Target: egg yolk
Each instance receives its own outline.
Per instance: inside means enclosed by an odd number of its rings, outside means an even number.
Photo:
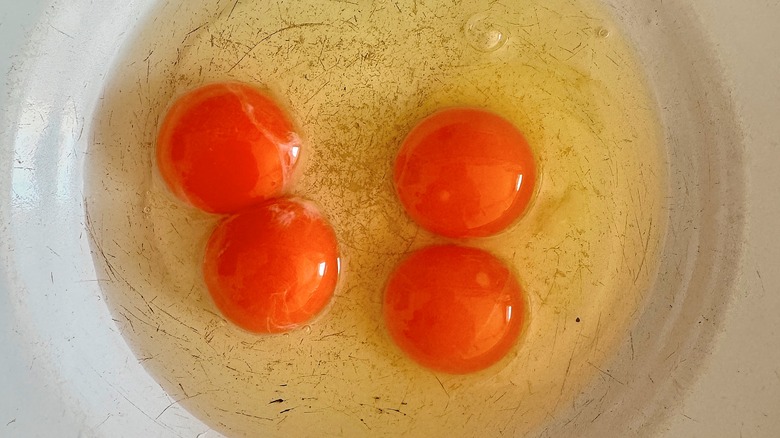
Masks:
[[[159,170],[167,185],[176,196],[207,212],[216,213],[232,213],[281,193],[300,152],[300,140],[286,114],[272,99],[251,86],[240,83],[213,83],[188,92],[175,101],[165,117],[158,135],[156,155]]]
[[[214,302],[228,320],[249,331],[260,333],[278,333],[293,329],[309,321],[329,303],[335,288],[340,269],[336,237],[331,227],[310,202],[282,198],[267,201],[228,218],[218,225],[208,240],[204,262],[204,278]]]
[[[395,163],[394,180],[399,198],[409,215],[424,228],[441,235],[455,238],[488,236],[503,230],[518,218],[526,208],[532,196],[536,176],[535,163],[527,141],[521,132],[507,120],[488,111],[470,108],[454,108],[438,112],[421,121],[405,138]]]
[[[524,316],[524,300],[520,286],[508,268],[499,260],[483,250],[452,245],[428,247],[413,253],[400,263],[392,275],[386,288],[383,308],[384,318],[391,337],[402,350],[418,363],[434,370],[456,374],[468,373],[486,368],[500,360],[514,345],[520,332]]]

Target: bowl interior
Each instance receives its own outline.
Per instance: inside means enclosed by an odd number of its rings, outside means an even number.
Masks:
[[[143,364],[151,358],[137,356],[119,332],[131,324],[109,311],[104,300],[104,281],[125,282],[132,294],[134,278],[106,278],[105,268],[113,261],[100,251],[109,234],[94,231],[101,219],[84,204],[90,188],[89,162],[100,132],[98,124],[106,106],[121,103],[106,85],[112,77],[107,74],[125,55],[116,49],[139,35],[133,16],[153,21],[159,5],[141,1],[110,5],[100,9],[78,6],[52,16],[54,29],[41,28],[31,50],[43,56],[32,58],[11,79],[16,81],[14,104],[5,115],[3,136],[13,147],[7,159],[15,165],[3,178],[12,193],[2,208],[9,225],[3,232],[6,281],[13,321],[30,345],[27,359],[42,358],[36,368],[43,381],[56,382],[56,397],[70,402],[74,430],[93,429],[103,433],[205,432],[208,428],[185,409],[194,393],[176,391],[177,381],[154,381]],[[728,292],[736,269],[742,232],[744,189],[739,130],[718,70],[696,22],[684,5],[630,4],[608,0],[604,3],[636,50],[661,119],[666,157],[667,191],[663,245],[657,257],[659,265],[648,297],[625,332],[614,333],[617,347],[572,396],[569,403],[558,405],[541,421],[521,426],[536,434],[588,436],[615,430],[652,431],[663,418],[663,406],[679,396],[676,388],[692,381],[728,304]],[[205,2],[188,17],[201,18],[204,23],[227,7],[226,2]],[[198,24],[171,20],[169,30],[176,40],[185,38]],[[460,383],[427,378],[423,392],[439,391]],[[206,232],[209,219],[195,215],[190,222],[202,225],[189,233]],[[329,405],[337,417],[352,415],[337,404]],[[137,122],[154,127],[154,114]],[[197,254],[198,238],[191,238],[191,254]],[[142,214],[146,204],[126,205]],[[126,154],[132,154],[138,145],[127,144]],[[279,430],[277,422],[269,422],[268,430]],[[151,312],[171,311],[165,307]],[[166,327],[154,325],[155,332]]]

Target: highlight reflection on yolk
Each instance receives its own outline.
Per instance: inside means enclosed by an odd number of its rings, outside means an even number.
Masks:
[[[331,227],[311,203],[283,198],[265,202],[226,219],[214,230],[208,242],[204,262],[204,278],[215,303],[225,317],[244,329],[259,333],[276,333],[288,331],[306,323],[322,310],[331,299],[337,282],[340,266],[336,237]]]
[[[392,338],[401,349],[417,362],[434,370],[457,374],[473,372],[486,368],[500,360],[514,345],[522,327],[525,308],[521,289],[510,270],[499,260],[483,250],[452,245],[426,247],[414,253],[400,263],[392,275],[385,291],[383,311],[385,322]]]
[[[421,121],[408,135],[404,141],[395,163],[394,180],[399,199],[410,216],[424,228],[441,235],[455,238],[488,236],[503,230],[518,218],[526,208],[532,196],[536,175],[534,160],[528,144],[521,132],[508,121],[497,115],[484,110],[471,108],[454,108],[438,112]]]
[[[211,213],[233,213],[281,193],[300,152],[300,140],[287,116],[272,99],[249,85],[231,82],[210,84],[191,91],[177,99],[168,112],[159,131],[156,154],[158,167],[163,178],[173,193],[196,207]]]

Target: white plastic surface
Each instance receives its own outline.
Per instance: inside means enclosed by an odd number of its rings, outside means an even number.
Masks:
[[[780,125],[776,122],[780,111],[780,58],[775,54],[780,53],[780,2],[750,0],[743,2],[719,1],[693,1],[708,37],[719,54],[744,132],[748,175],[747,209],[745,213],[748,220],[743,271],[713,350],[697,382],[689,388],[680,388],[687,394],[683,406],[669,406],[675,412],[663,428],[667,437],[771,437],[780,434],[780,337],[780,245],[780,235],[777,228],[780,221],[780,173],[776,170],[780,159]]]
[[[13,55],[2,98],[0,162],[3,166],[0,237],[2,268],[0,303],[0,436],[194,436],[201,433],[216,435],[166,395],[136,360],[115,327],[101,297],[92,263],[82,204],[83,164],[90,118],[119,45],[155,1],[101,2],[110,18],[89,6],[58,2],[45,8],[34,2],[1,5],[0,32],[11,36],[2,47]],[[648,422],[660,422],[660,426],[637,428],[641,432],[672,436],[774,436],[780,433],[780,355],[777,342],[780,335],[780,253],[775,226],[780,216],[780,173],[773,169],[780,160],[780,129],[775,121],[780,111],[780,62],[775,54],[780,53],[780,4],[755,1],[741,3],[696,1],[658,2],[657,22],[625,19],[626,26],[673,26],[668,10],[696,12],[678,19],[690,25],[691,44],[712,44],[719,57],[744,134],[744,162],[735,161],[748,176],[746,209],[739,214],[747,220],[742,263],[725,309],[712,312],[719,318],[712,323],[706,315],[690,320],[694,324],[713,324],[714,344],[692,345],[690,358],[705,358],[691,370],[699,378],[672,385],[676,395],[660,408],[664,414],[645,413]],[[611,406],[613,416],[645,417],[638,412],[621,412],[620,404]],[[663,54],[648,48],[645,53],[662,62]],[[689,356],[674,357],[683,369]],[[704,71],[705,77],[719,77],[721,71]],[[692,65],[718,68],[692,59]],[[708,114],[729,113],[722,108]],[[609,430],[610,419],[600,429]],[[613,1],[618,6],[632,3]]]

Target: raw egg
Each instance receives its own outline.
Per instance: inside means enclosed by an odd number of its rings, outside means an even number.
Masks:
[[[288,331],[306,323],[323,310],[332,297],[340,271],[340,262],[334,230],[309,201],[281,198],[264,202],[226,219],[217,226],[208,241],[204,261],[204,279],[216,305],[227,319],[249,331],[259,333],[276,333]]]
[[[453,245],[430,246],[413,253],[401,262],[391,276],[385,291],[383,309],[384,319],[392,339],[410,357],[422,365],[434,370],[456,374],[468,373],[486,368],[500,360],[514,345],[522,327],[525,307],[521,287],[509,269],[497,258],[483,250]]]
[[[289,118],[274,100],[250,85],[230,82],[209,84],[186,93],[173,103],[162,124],[158,137],[156,154],[158,167],[163,178],[172,192],[181,199],[203,210],[213,213],[232,213],[280,194],[289,178],[300,151],[300,140]]]
[[[394,180],[397,193],[408,214],[421,226],[437,234],[455,238],[488,236],[500,232],[516,220],[525,210],[532,197],[536,174],[534,159],[524,135],[509,121],[486,110],[471,108],[454,108],[440,111],[423,120],[406,137],[395,162]]]

